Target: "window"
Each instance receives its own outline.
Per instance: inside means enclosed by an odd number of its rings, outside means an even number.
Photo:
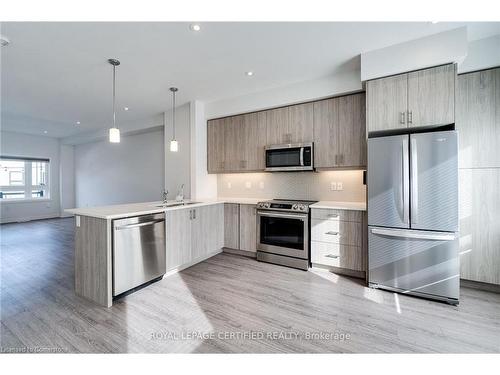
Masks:
[[[48,199],[50,194],[49,185],[49,159],[26,158],[18,157],[0,156],[0,200],[4,201],[11,200],[21,200],[44,199]]]

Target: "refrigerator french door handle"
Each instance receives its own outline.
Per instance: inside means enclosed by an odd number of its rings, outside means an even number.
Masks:
[[[418,198],[418,158],[417,141],[415,138],[411,138],[411,223],[415,225],[418,221],[418,203],[419,205]]]
[[[392,237],[406,238],[417,239],[429,240],[444,241],[451,241],[456,239],[456,233],[425,233],[417,231],[411,230],[399,230],[376,228],[372,228],[371,233],[378,235],[382,235]]]
[[[408,144],[408,140],[406,137],[402,142],[402,185],[401,190],[403,210],[403,221],[405,224],[409,224],[409,169],[408,171],[409,165]]]

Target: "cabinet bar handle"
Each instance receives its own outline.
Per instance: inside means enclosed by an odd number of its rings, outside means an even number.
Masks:
[[[340,232],[329,231],[324,234],[331,235],[338,235],[339,233]]]
[[[408,123],[411,124],[412,124],[412,111],[409,111],[408,114]]]
[[[327,217],[339,218],[338,217],[340,216],[337,214],[328,214]]]
[[[405,124],[405,112],[401,112],[400,115],[400,122],[401,124]]]
[[[339,255],[328,254],[326,255],[324,256],[326,257],[335,259],[339,258]]]

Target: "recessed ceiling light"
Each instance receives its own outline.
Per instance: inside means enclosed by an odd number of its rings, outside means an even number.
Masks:
[[[127,111],[129,110],[129,107],[124,107],[124,110]]]
[[[191,24],[190,27],[191,30],[197,32],[201,30],[201,26],[198,24]]]
[[[46,130],[45,129],[43,133],[46,134],[49,132]]]
[[[6,46],[10,44],[10,40],[6,37],[2,35],[0,35],[0,43],[1,47],[2,47]]]
[[[253,76],[254,72],[253,74],[253,71],[248,71],[244,73],[248,76]]]
[[[78,121],[77,120],[76,125],[80,125],[81,123],[82,122]]]

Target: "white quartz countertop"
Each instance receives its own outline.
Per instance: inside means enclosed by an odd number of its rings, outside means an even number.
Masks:
[[[161,205],[162,201],[152,202],[132,203],[128,204],[114,205],[95,207],[76,208],[72,209],[66,209],[65,212],[77,215],[93,217],[105,219],[115,219],[169,211],[181,209],[194,208],[209,205],[223,203],[254,204],[266,199],[248,198],[211,198],[209,199],[198,199],[192,204],[168,207],[158,207],[156,206]],[[184,202],[191,203],[190,199]],[[167,201],[170,203],[174,203],[176,201]]]
[[[311,205],[310,204],[310,208],[332,209],[345,210],[349,210],[366,211],[366,202],[351,202],[331,201],[320,201]]]

